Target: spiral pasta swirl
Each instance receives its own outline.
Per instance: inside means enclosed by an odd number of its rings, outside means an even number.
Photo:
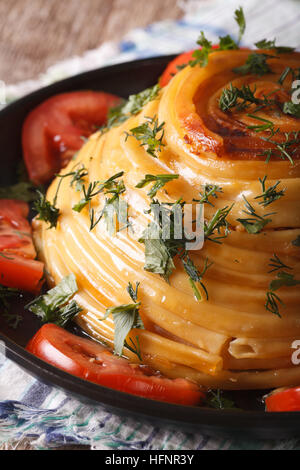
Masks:
[[[275,253],[292,271],[296,280],[300,274],[299,248],[293,243],[300,234],[299,178],[300,174],[299,145],[292,146],[293,162],[279,154],[277,145],[285,142],[287,132],[298,132],[300,119],[283,113],[277,105],[258,108],[255,104],[222,111],[218,103],[223,90],[235,87],[250,86],[256,98],[262,100],[267,96],[280,103],[290,100],[291,77],[287,77],[282,85],[277,82],[285,67],[300,68],[299,53],[282,54],[268,60],[272,72],[262,76],[237,74],[232,70],[244,64],[251,51],[239,50],[212,53],[207,67],[187,67],[177,74],[166,88],[137,115],[103,135],[95,133],[80,151],[76,161],[88,168],[87,182],[102,181],[124,169],[125,198],[130,208],[130,223],[145,225],[149,222],[147,189],[137,189],[136,185],[147,174],[180,174],[179,179],[171,182],[156,195],[161,201],[174,202],[182,196],[188,202],[199,198],[199,192],[204,185],[219,185],[223,190],[214,201],[214,207],[205,204],[205,218],[210,219],[217,209],[234,204],[228,216],[231,233],[218,244],[206,241],[203,249],[192,253],[195,265],[202,266],[207,257],[213,264],[204,277],[209,296],[207,301],[199,302],[195,299],[182,266],[175,260],[176,268],[168,283],[157,275],[144,270],[144,244],[122,232],[110,238],[101,222],[91,232],[88,208],[79,213],[71,209],[81,198],[66,178],[62,182],[57,202],[61,215],[57,229],[48,230],[46,224],[35,222],[36,237],[52,281],[57,283],[71,271],[76,275],[79,288],[76,299],[83,309],[77,320],[87,332],[110,345],[115,337],[112,317],[102,320],[107,307],[128,303],[126,288],[128,282],[140,281],[141,316],[146,330],[134,330],[130,333],[133,338],[138,334],[143,361],[170,377],[185,377],[205,386],[229,389],[254,389],[299,384],[300,368],[291,362],[293,340],[300,339],[299,287],[282,286],[279,297],[284,304],[281,318],[265,309],[266,293],[276,273],[270,273],[270,259]],[[145,122],[145,116],[157,117],[159,123],[164,123],[164,144],[158,158],[153,158],[133,136],[126,139],[126,133]],[[272,211],[271,221],[257,234],[248,233],[238,219],[245,218],[245,196],[260,217]],[[255,199],[262,192],[260,180],[267,174],[267,187],[279,181],[285,195],[272,203],[270,211]],[[257,132],[256,126],[271,120],[279,130],[269,142],[269,130]],[[103,195],[97,195],[90,204],[96,211],[104,205]],[[53,199],[59,180],[55,179],[49,190],[48,199]],[[72,161],[62,173],[67,174],[75,166]],[[265,150],[274,149],[268,164]],[[137,360],[128,350],[127,355]]]

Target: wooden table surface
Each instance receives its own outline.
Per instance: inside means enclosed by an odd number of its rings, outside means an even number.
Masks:
[[[50,66],[58,61],[75,55],[79,55],[89,49],[93,49],[105,41],[110,40],[118,41],[130,30],[135,27],[143,27],[152,22],[167,19],[175,19],[181,17],[183,13],[176,0],[12,0],[0,0],[0,79],[9,84],[36,77]],[[0,450],[31,450],[30,440],[25,440],[21,442],[5,444]]]
[[[179,18],[183,13],[176,0],[12,0],[0,0],[0,79],[9,84],[36,77],[39,73],[44,72],[46,68],[58,61],[94,48],[108,40],[119,40],[131,29],[135,27],[143,27],[155,21]]]

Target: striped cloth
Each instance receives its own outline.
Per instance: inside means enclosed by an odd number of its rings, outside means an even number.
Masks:
[[[13,363],[0,354],[0,444],[29,437],[37,449],[46,449],[67,444],[76,444],[89,445],[96,449],[197,450],[220,449],[300,449],[300,439],[277,442],[222,439],[210,438],[199,433],[188,434],[177,429],[154,427],[148,424],[109,413],[100,406],[87,405],[53,387],[45,385],[35,380]],[[199,2],[195,0],[181,1],[185,14],[181,21],[165,21],[151,25],[144,29],[135,29],[128,34],[120,44],[107,43],[95,50],[89,51],[82,57],[76,57],[53,66],[37,80],[7,87],[7,100],[10,101],[37,88],[68,76],[100,66],[151,56],[173,53],[193,48],[199,32],[202,28],[211,40],[217,40],[219,35],[225,35],[236,30],[233,19],[233,11],[241,4],[244,8],[247,20],[247,30],[242,45],[247,45],[264,38],[272,39],[276,36],[278,44],[300,46],[300,0],[216,0],[208,2]]]

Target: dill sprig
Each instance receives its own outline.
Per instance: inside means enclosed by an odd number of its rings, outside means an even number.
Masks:
[[[37,211],[38,215],[37,219],[49,224],[49,229],[57,227],[58,219],[60,215],[60,210],[56,206],[57,198],[57,194],[54,199],[53,203],[47,200],[46,195],[41,192],[37,190],[38,199],[34,203],[34,209]]]
[[[134,95],[130,95],[128,99],[125,103],[122,103],[116,107],[109,110],[108,117],[108,121],[107,125],[105,129],[108,129],[112,127],[117,126],[126,121],[131,115],[135,115],[139,113],[143,108],[147,104],[155,99],[158,95],[161,87],[157,84],[152,87],[146,89],[139,93]]]
[[[142,143],[140,145],[145,147],[147,153],[153,157],[158,158],[157,152],[161,152],[162,148],[165,144],[163,143],[164,131],[164,122],[159,125],[158,120],[155,115],[153,118],[145,116],[146,122],[134,128],[130,129],[130,133],[126,132],[126,142],[129,137],[133,137]]]
[[[249,85],[244,85],[240,88],[233,86],[231,82],[229,88],[223,89],[222,93],[219,100],[219,106],[221,110],[225,112],[235,107],[237,111],[241,111],[253,104],[257,105],[256,111],[264,108],[265,107],[274,105],[276,103],[274,99],[270,99],[266,96],[263,97],[263,99],[255,97],[256,88],[251,89]]]
[[[147,194],[150,198],[154,198],[159,190],[165,186],[168,182],[179,178],[178,174],[171,175],[173,174],[167,174],[155,175],[147,174],[136,186],[136,188],[143,188],[153,182],[154,183],[152,187],[148,193]]]
[[[74,183],[76,191],[81,191],[84,183],[84,178],[88,175],[88,171],[83,164],[77,168],[77,169],[65,174],[61,174],[55,175],[59,178],[65,178],[73,176],[70,182],[70,185],[73,189]],[[78,163],[74,168],[79,165]]]
[[[221,187],[217,185],[206,184],[203,189],[205,189],[203,193],[200,192],[201,199],[197,200],[198,199],[193,199],[194,202],[197,202],[201,204],[205,204],[206,203],[214,207],[214,204],[209,200],[211,197],[218,198],[218,193],[223,193],[223,191]]]
[[[282,269],[289,269],[291,270],[292,268],[282,262],[276,254],[274,252],[274,258],[270,258],[271,263],[269,263],[269,266],[273,268],[273,269],[270,270],[269,273]]]
[[[253,114],[247,114],[247,116],[259,121],[263,123],[264,124],[248,125],[247,128],[254,131],[255,132],[263,132],[268,130],[272,130],[274,127],[274,123],[268,119],[262,118]]]
[[[227,218],[234,205],[233,203],[231,206],[227,206],[221,209],[218,209],[211,219],[210,221],[204,221],[204,233],[205,239],[220,244],[220,240],[226,238],[230,232],[228,223]],[[222,235],[222,229],[224,233]]]
[[[289,160],[292,165],[294,165],[293,155],[297,151],[297,147],[300,143],[300,137],[299,131],[285,132],[284,135],[285,140],[283,142],[279,142],[273,139],[276,135],[280,133],[280,128],[273,128],[269,130],[270,135],[266,137],[260,137],[263,141],[270,143],[276,147],[275,149],[268,149],[263,152],[259,155],[266,156],[266,163],[270,163],[269,162],[272,156],[277,156],[283,160]]]
[[[279,309],[279,304],[284,305],[284,302],[280,298],[275,292],[279,289],[284,286],[288,287],[292,287],[300,284],[300,280],[295,279],[293,274],[283,271],[277,272],[277,278],[271,281],[269,285],[269,289],[266,294],[266,301],[265,306],[266,310],[267,310],[281,318],[281,315]],[[280,260],[275,259],[275,263],[279,266]],[[285,266],[285,268],[292,269],[292,268]],[[274,261],[272,258],[271,261]],[[272,266],[272,264],[269,265]]]
[[[261,205],[265,207],[279,199],[285,195],[285,189],[279,190],[278,192],[277,188],[281,182],[282,181],[278,181],[273,185],[266,189],[266,185],[267,175],[266,175],[262,178],[263,179],[259,178],[262,188],[262,194],[259,195],[254,198],[257,199],[263,199],[258,203]]]
[[[203,297],[197,285],[198,284],[201,286],[205,294],[207,301],[209,298],[207,288],[203,282],[203,278],[209,268],[214,264],[213,262],[209,263],[209,259],[207,258],[205,259],[204,266],[201,272],[197,268],[187,252],[185,251],[181,257],[184,268],[189,277],[189,281],[193,290],[195,297],[198,301],[202,301]]]
[[[243,194],[243,200],[244,198],[246,210],[243,210],[244,213],[250,216],[246,218],[238,218],[237,221],[241,223],[249,234],[256,234],[260,233],[265,226],[273,220],[269,218],[267,218],[275,213],[269,213],[263,216],[260,216],[249,202]]]
[[[92,182],[87,186],[82,183],[81,190],[83,193],[83,197],[78,203],[73,206],[73,210],[77,212],[81,212],[92,200],[96,196],[101,193],[106,191],[110,193],[121,193],[121,188],[119,188],[120,182],[115,181],[124,175],[123,171],[114,175],[103,182],[97,181]],[[122,183],[122,193],[124,189],[124,184]]]

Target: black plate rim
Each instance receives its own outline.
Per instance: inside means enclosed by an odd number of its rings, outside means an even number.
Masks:
[[[203,407],[192,407],[181,405],[177,405],[151,400],[122,392],[92,383],[79,378],[61,370],[37,358],[7,336],[0,332],[0,340],[5,344],[7,357],[17,363],[29,373],[45,382],[77,395],[85,400],[91,401],[117,411],[129,413],[143,419],[173,425],[179,424],[185,429],[189,428],[203,430],[209,435],[232,436],[232,433],[252,430],[252,436],[266,439],[270,438],[268,431],[277,429],[276,437],[286,437],[285,431],[300,429],[299,412],[279,413],[267,413],[260,411],[216,410]],[[0,111],[0,118],[4,118],[25,103],[29,102],[35,98],[54,94],[71,83],[79,83],[90,76],[95,75],[104,76],[113,72],[118,73],[131,68],[141,67],[153,63],[166,65],[175,55],[167,55],[116,64],[84,72],[57,82],[32,92],[9,104]]]

